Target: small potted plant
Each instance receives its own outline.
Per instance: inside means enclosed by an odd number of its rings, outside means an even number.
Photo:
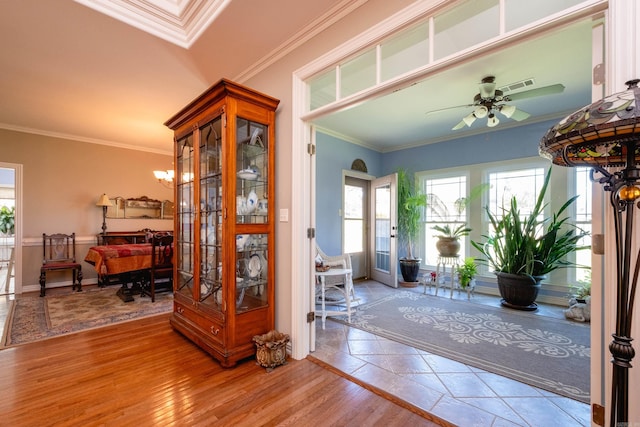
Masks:
[[[418,237],[421,225],[422,210],[426,205],[426,195],[422,194],[416,190],[412,177],[405,169],[398,169],[397,186],[398,213],[397,224],[399,241],[405,245],[405,256],[399,259],[400,267],[404,282],[411,283],[417,283],[417,278],[419,270],[421,259],[413,256],[414,243]]]
[[[458,267],[458,276],[460,287],[465,290],[471,283],[477,273],[477,267],[474,257],[466,257],[463,264]]]
[[[442,226],[433,226],[432,228],[440,233],[437,237],[436,247],[440,255],[444,257],[452,257],[458,255],[460,248],[459,238],[467,235],[471,232],[471,228],[467,227],[466,224],[460,224],[454,227],[452,224],[446,224]]]
[[[576,265],[565,257],[573,252],[590,248],[579,243],[588,233],[573,224],[569,224],[569,217],[562,216],[578,196],[573,197],[564,203],[558,211],[550,215],[545,215],[545,197],[551,174],[550,168],[534,206],[528,215],[521,215],[515,196],[511,198],[509,205],[502,208],[501,216],[491,212],[487,206],[486,210],[493,231],[491,235],[483,235],[484,242],[472,241],[472,245],[484,256],[483,262],[494,268],[503,306],[523,310],[537,310],[535,302],[543,280],[551,271]]]

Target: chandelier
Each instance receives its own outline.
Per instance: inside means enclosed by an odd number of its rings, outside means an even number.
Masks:
[[[173,188],[173,183],[174,177],[175,175],[174,170],[165,170],[167,171],[159,170],[154,170],[153,173],[158,182],[168,188]]]

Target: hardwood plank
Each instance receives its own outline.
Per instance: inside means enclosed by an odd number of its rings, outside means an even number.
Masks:
[[[203,426],[219,425],[250,426],[272,426],[303,425],[308,426],[397,425],[433,426],[437,424],[309,360],[291,361],[269,372],[251,360],[244,360],[233,369],[224,369],[211,357],[171,328],[168,322],[169,314],[152,317],[0,350],[0,401],[1,425],[23,426],[158,425]]]

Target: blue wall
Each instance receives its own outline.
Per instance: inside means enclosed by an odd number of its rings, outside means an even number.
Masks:
[[[369,175],[380,177],[396,172],[400,166],[412,172],[453,167],[537,156],[539,140],[558,120],[552,120],[504,130],[495,130],[486,134],[464,137],[454,140],[424,145],[419,147],[386,153],[380,153],[319,132],[316,137],[316,208],[317,242],[328,255],[341,254],[341,217],[339,213],[342,201],[342,171],[351,169],[352,161],[359,158],[365,161]]]
[[[538,145],[541,138],[549,128],[556,124],[558,120],[553,120],[518,127],[510,129],[495,131],[479,135],[465,137],[454,140],[425,145],[415,148],[391,152],[383,155],[382,176],[395,172],[400,166],[413,172],[462,166],[467,165],[538,156]]]
[[[383,176],[382,169],[382,154],[355,144],[349,143],[335,137],[318,132],[316,136],[316,229],[316,239],[319,246],[329,255],[334,255],[342,253],[341,243],[342,239],[341,217],[338,213],[342,207],[342,171],[351,169],[352,162],[356,159],[362,159],[367,166],[368,174],[378,177]]]

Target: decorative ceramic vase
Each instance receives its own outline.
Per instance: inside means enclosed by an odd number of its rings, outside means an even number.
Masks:
[[[460,243],[458,238],[450,237],[439,237],[436,243],[436,247],[441,257],[453,257],[457,256],[460,250]]]
[[[533,311],[539,308],[535,302],[541,285],[540,282],[546,277],[540,276],[533,277],[500,272],[496,272],[498,286],[502,299],[501,304],[506,307],[520,310]]]
[[[289,341],[289,335],[273,330],[266,334],[254,336],[252,340],[256,345],[256,360],[259,365],[268,369],[272,369],[286,362],[286,345]]]

